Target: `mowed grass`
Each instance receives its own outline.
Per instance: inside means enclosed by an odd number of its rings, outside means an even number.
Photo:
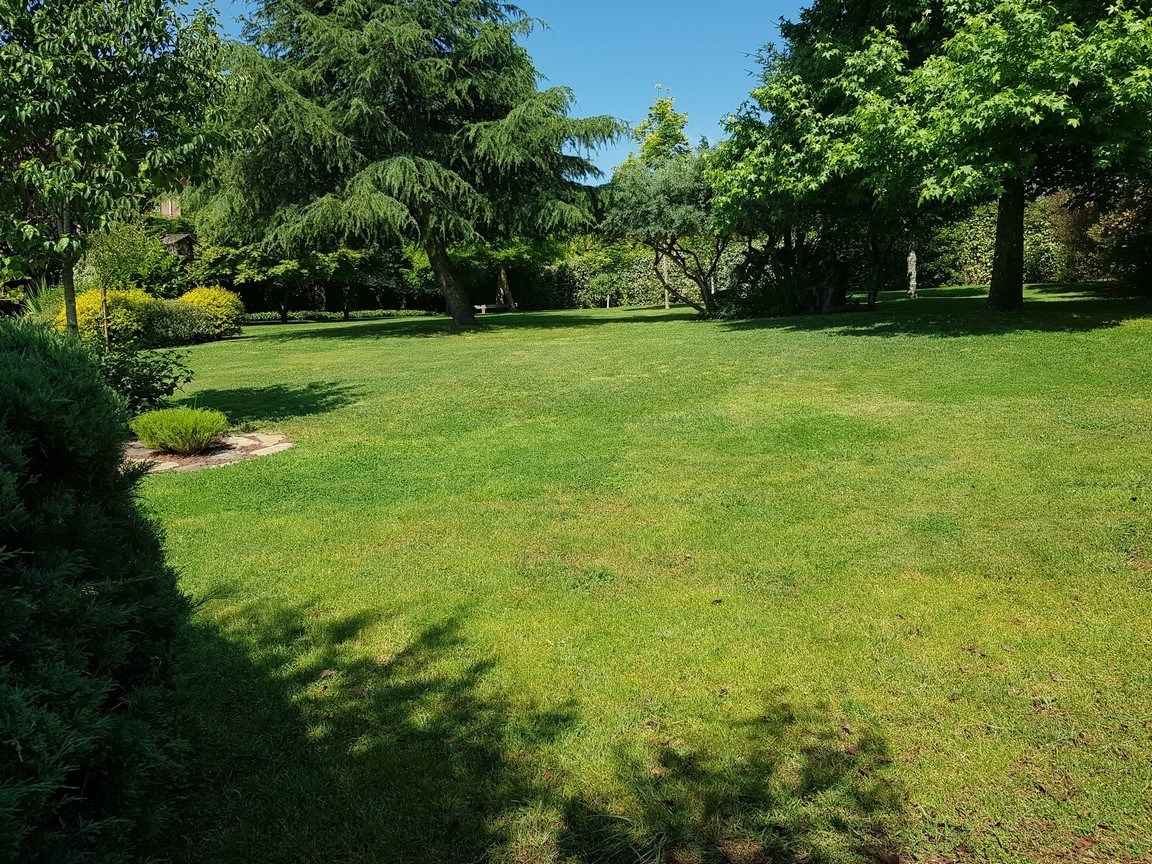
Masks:
[[[236,423],[293,437],[294,450],[220,470],[150,477],[143,494],[166,527],[172,557],[198,607],[179,672],[183,727],[193,743],[194,769],[173,840],[183,862],[760,862],[1145,860],[1152,852],[1152,307],[1146,300],[1050,287],[1031,291],[1024,315],[995,316],[973,290],[937,291],[914,303],[891,296],[877,313],[725,324],[698,322],[683,311],[623,310],[492,316],[480,332],[453,335],[442,320],[252,328],[244,339],[194,349],[195,403],[224,410]]]

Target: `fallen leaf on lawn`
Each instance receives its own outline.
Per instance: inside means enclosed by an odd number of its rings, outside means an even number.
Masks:
[[[860,756],[860,750],[856,747],[852,745],[848,745],[850,746],[845,747],[845,753],[851,756]]]
[[[325,669],[319,674],[319,678],[322,680],[331,678],[336,674],[334,670],[329,669]]]

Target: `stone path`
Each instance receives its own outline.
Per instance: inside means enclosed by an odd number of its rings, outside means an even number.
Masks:
[[[253,458],[284,452],[293,446],[294,442],[282,435],[257,434],[245,434],[227,437],[204,453],[191,456],[183,456],[151,450],[139,441],[130,441],[125,450],[125,461],[131,463],[149,463],[148,472],[152,474],[201,470],[220,467]]]

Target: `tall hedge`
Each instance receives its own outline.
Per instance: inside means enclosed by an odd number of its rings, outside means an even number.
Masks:
[[[173,638],[186,619],[189,608],[164,560],[158,530],[142,513],[133,494],[139,475],[120,469],[126,425],[119,399],[101,383],[91,356],[79,342],[30,323],[0,322],[0,771],[0,862],[124,862],[136,860],[163,822],[165,799],[181,749],[170,727],[169,669]]]

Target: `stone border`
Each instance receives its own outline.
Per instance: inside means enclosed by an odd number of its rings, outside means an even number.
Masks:
[[[244,434],[227,437],[204,453],[191,456],[183,456],[151,450],[135,439],[126,446],[124,457],[127,464],[148,464],[148,473],[153,474],[194,471],[222,467],[253,458],[272,455],[283,452],[294,446],[294,442],[283,435],[267,434]]]

